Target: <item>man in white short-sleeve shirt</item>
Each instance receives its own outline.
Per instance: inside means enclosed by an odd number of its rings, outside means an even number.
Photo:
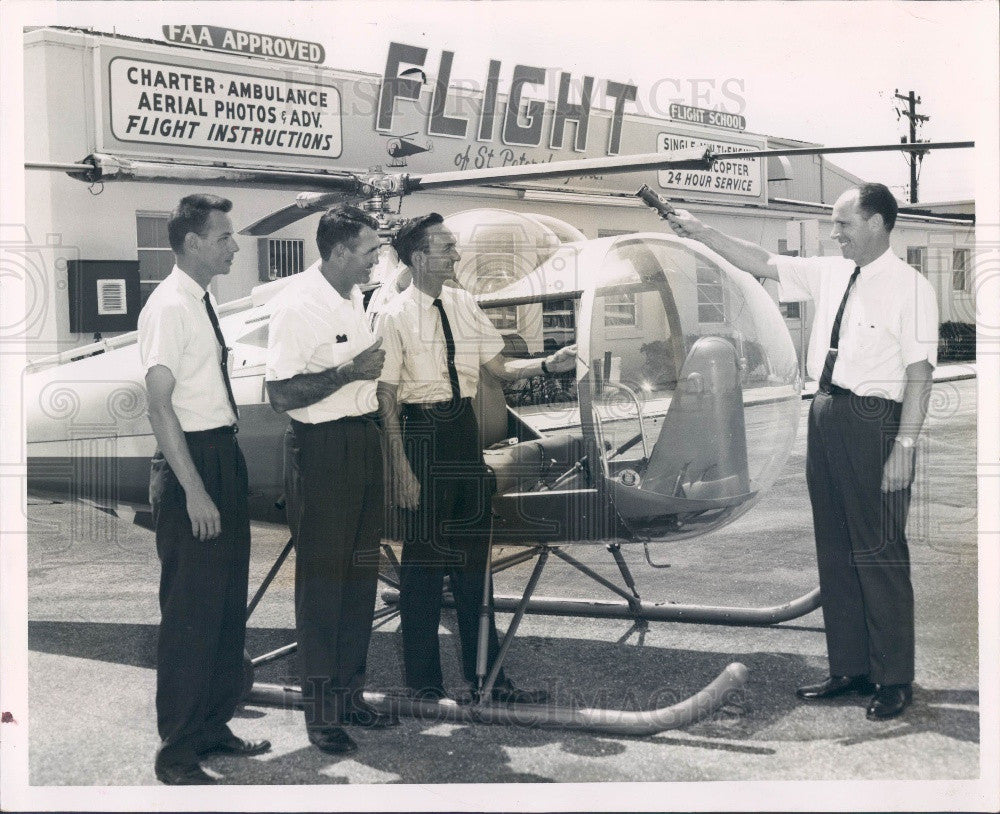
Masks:
[[[228,725],[242,695],[244,672],[243,660],[250,546],[247,467],[236,438],[237,409],[228,378],[225,345],[208,285],[215,275],[228,274],[237,246],[228,214],[232,202],[214,195],[198,194],[183,198],[168,220],[168,236],[177,261],[169,276],[154,289],[138,318],[138,346],[147,389],[150,421],[158,446],[151,463],[150,494],[161,573],[159,596],[161,613],[157,652],[157,722],[161,742],[154,765],[157,778],[168,785],[205,784],[214,782],[197,761],[213,750],[249,757],[269,750],[268,741],[248,741],[234,735]]]
[[[359,285],[367,283],[380,248],[376,220],[355,207],[341,206],[329,210],[321,217],[316,236],[321,261],[298,275],[277,296],[271,309],[265,381],[272,407],[290,416],[292,435],[287,463],[286,510],[296,549],[295,600],[297,639],[307,737],[319,750],[337,754],[353,751],[357,746],[341,725],[383,728],[399,722],[364,702],[363,693],[378,574],[378,547],[383,530],[384,498],[381,434],[377,424],[376,382],[385,355],[367,325]]]
[[[819,382],[809,413],[807,452],[807,479],[812,507],[830,672],[826,681],[798,688],[798,696],[809,701],[853,693],[871,694],[866,713],[869,720],[885,720],[902,714],[911,701],[914,666],[913,598],[905,526],[914,471],[915,443],[924,421],[937,353],[938,311],[931,283],[890,251],[890,237],[899,205],[883,184],[866,183],[843,194],[834,205],[832,238],[839,241],[843,257],[796,258],[771,254],[760,246],[717,232],[681,209],[665,218],[677,234],[699,240],[740,268],[758,277],[777,280],[782,301],[813,300],[817,309],[807,356],[808,374]]]
[[[400,260],[411,268],[413,283],[388,303],[380,315],[379,330],[386,356],[378,387],[379,402],[388,446],[393,503],[404,512],[404,536],[400,576],[400,607],[405,679],[410,692],[419,699],[433,701],[445,698],[438,636],[444,575],[448,574],[456,606],[464,677],[479,692],[476,660],[479,617],[489,545],[492,490],[483,459],[479,429],[472,402],[477,392],[481,365],[503,381],[566,371],[575,367],[576,346],[568,346],[543,359],[504,359],[502,337],[467,291],[450,285],[458,258],[456,239],[437,212],[408,221],[393,240]],[[516,688],[500,670],[491,692],[492,701],[536,703],[546,700],[547,693]],[[498,652],[499,645],[491,607],[487,647],[488,672]]]

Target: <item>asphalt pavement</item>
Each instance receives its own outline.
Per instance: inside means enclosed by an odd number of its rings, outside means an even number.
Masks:
[[[747,685],[720,710],[695,724],[648,737],[612,736],[587,732],[404,719],[399,727],[381,732],[354,731],[360,750],[342,759],[321,753],[307,742],[300,711],[250,706],[242,708],[232,726],[241,736],[271,739],[272,751],[254,759],[213,756],[203,764],[227,785],[391,784],[459,784],[440,789],[438,806],[410,797],[339,798],[329,806],[458,808],[488,787],[470,784],[782,780],[968,781],[980,775],[977,613],[976,489],[976,380],[964,379],[935,383],[925,434],[920,438],[909,532],[916,600],[917,659],[913,706],[903,718],[879,724],[866,721],[862,698],[810,704],[797,701],[794,688],[827,675],[821,611],[765,629],[653,622],[642,632],[625,621],[526,616],[508,657],[509,672],[520,686],[546,688],[557,702],[608,708],[641,709],[671,704],[701,689],[731,661],[749,667]],[[87,506],[29,498],[29,602],[30,784],[42,786],[156,786],[152,760],[157,744],[154,709],[158,566],[151,532]],[[794,599],[816,586],[811,519],[804,479],[804,423],[800,431],[779,481],[752,511],[716,534],[650,549],[651,567],[640,544],[622,548],[644,600],[709,605],[771,606]],[[254,656],[293,641],[293,562],[288,561],[248,622],[248,648]],[[390,616],[374,630],[369,657],[369,689],[392,692],[402,687],[398,617]],[[549,563],[536,595],[613,598],[611,594],[561,562]],[[250,591],[258,585],[288,538],[286,528],[255,523]],[[447,686],[460,691],[454,615],[445,611],[441,636]],[[610,579],[617,579],[614,563],[602,546],[575,546],[570,553]],[[497,594],[519,594],[531,570],[529,562],[496,575]],[[291,659],[259,668],[259,681],[294,682]],[[746,784],[743,801],[747,808],[775,808],[762,789]],[[603,799],[574,789],[569,805],[598,809]],[[672,808],[670,801],[644,799],[635,808]],[[498,614],[501,631],[511,616]]]

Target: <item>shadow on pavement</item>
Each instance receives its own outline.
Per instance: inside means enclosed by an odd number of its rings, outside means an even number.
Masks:
[[[861,742],[910,736],[924,732],[940,734],[957,740],[979,744],[979,695],[978,691],[934,690],[926,689],[914,684],[913,703],[902,717],[877,725],[887,728],[876,730],[867,736],[845,738],[840,743],[844,745],[853,745]]]
[[[683,729],[683,738],[662,734],[655,739],[711,750],[769,753],[768,747],[740,745],[742,740],[803,741],[830,739],[846,745],[927,732],[971,743],[979,741],[978,694],[975,690],[930,690],[916,685],[913,705],[901,719],[875,725],[863,717],[867,698],[854,696],[806,705],[795,697],[794,688],[823,674],[825,666],[814,658],[777,652],[739,654],[630,645],[584,639],[552,639],[527,636],[519,639],[509,656],[506,669],[520,687],[548,690],[554,704],[632,710],[670,706],[701,690],[731,661],[743,661],[751,675],[746,685],[715,714]],[[29,621],[30,650],[154,669],[157,626],[146,624]],[[421,753],[417,759],[393,740],[393,754],[385,753],[380,771],[417,781],[428,768],[409,769],[410,762],[432,763],[438,740],[444,750],[460,748],[458,741],[470,738],[478,744],[477,760],[494,766],[483,766],[483,781],[516,779],[525,782],[543,778],[511,777],[486,752],[503,762],[504,726],[491,726],[487,737],[470,734],[487,727],[460,727],[450,737],[423,738],[413,746]],[[373,633],[368,662],[368,689],[386,692],[403,691],[399,634],[389,631]],[[623,737],[604,740],[582,733],[534,730],[526,737],[540,744],[559,742],[575,755],[602,755]],[[294,639],[294,631],[281,628],[249,628],[246,648],[255,655],[281,647]],[[441,634],[445,684],[457,698],[467,690],[458,669],[458,643],[455,635]],[[262,682],[297,684],[293,657],[259,667],[254,678]],[[316,760],[326,766],[331,757],[307,748],[301,755],[282,757],[253,770],[282,775],[282,761]],[[239,715],[250,718],[266,714],[261,707],[246,707]],[[368,732],[372,744],[363,753],[367,762],[380,737]],[[431,720],[416,723],[421,731],[439,725]],[[525,745],[525,730],[517,730],[516,743]],[[328,782],[348,782],[333,772]],[[441,760],[455,758],[442,752]]]
[[[104,661],[128,666],[155,669],[158,626],[150,624],[78,622],[72,621],[28,621],[28,649],[32,651]]]

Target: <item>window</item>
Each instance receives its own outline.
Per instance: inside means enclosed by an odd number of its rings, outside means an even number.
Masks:
[[[475,293],[479,294],[495,292],[509,285],[529,272],[526,259],[519,254],[517,244],[507,235],[496,235],[482,241],[484,250],[475,255]],[[497,329],[503,331],[517,331],[517,306],[503,306],[489,309],[486,314]]]
[[[696,262],[698,309],[698,317],[699,323],[725,323],[725,313],[724,290],[721,270],[716,267],[704,264],[699,255]]]
[[[634,293],[609,294],[605,300],[604,322],[606,327],[633,327],[637,325],[636,314],[636,299]]]
[[[259,245],[259,262],[260,280],[265,281],[279,279],[301,272],[304,268],[304,241],[300,239],[278,239],[262,238]]]
[[[926,247],[907,247],[907,263],[912,266],[923,275],[927,274],[926,261]]]
[[[954,249],[952,260],[953,282],[953,291],[967,292],[971,289],[970,268],[969,269],[971,249]]]
[[[502,307],[490,308],[485,312],[492,323],[499,331],[517,331],[517,306],[500,306]]]
[[[542,310],[544,348],[548,353],[575,341],[575,323],[574,300],[570,299],[563,300],[550,300],[543,303]]]
[[[168,276],[174,266],[174,256],[169,243],[167,224],[170,217],[168,213],[136,213],[137,251],[139,263],[141,304],[144,305],[149,296],[158,283]]]
[[[616,295],[608,295],[605,299],[605,327],[633,327],[637,325],[635,294],[618,294]],[[607,229],[598,229],[598,238],[630,234],[635,232],[631,230]]]

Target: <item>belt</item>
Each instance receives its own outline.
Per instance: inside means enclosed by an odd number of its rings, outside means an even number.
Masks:
[[[184,431],[185,438],[196,440],[200,438],[208,438],[214,436],[230,436],[238,434],[238,426],[233,424],[205,430],[197,431]]]
[[[849,389],[832,384],[820,390],[828,395],[847,396],[854,396],[855,394]]]
[[[471,404],[471,398],[465,396],[456,403],[450,400],[430,403],[405,403],[401,406],[403,410],[418,410],[428,412],[436,412],[453,409],[457,406],[463,406],[467,404]]]
[[[379,417],[377,412],[370,413],[357,416],[348,416],[323,422],[311,423],[305,422],[301,422],[295,419],[290,419],[291,424],[294,428],[306,430],[334,426],[342,424],[363,422],[361,423],[377,422]]]

